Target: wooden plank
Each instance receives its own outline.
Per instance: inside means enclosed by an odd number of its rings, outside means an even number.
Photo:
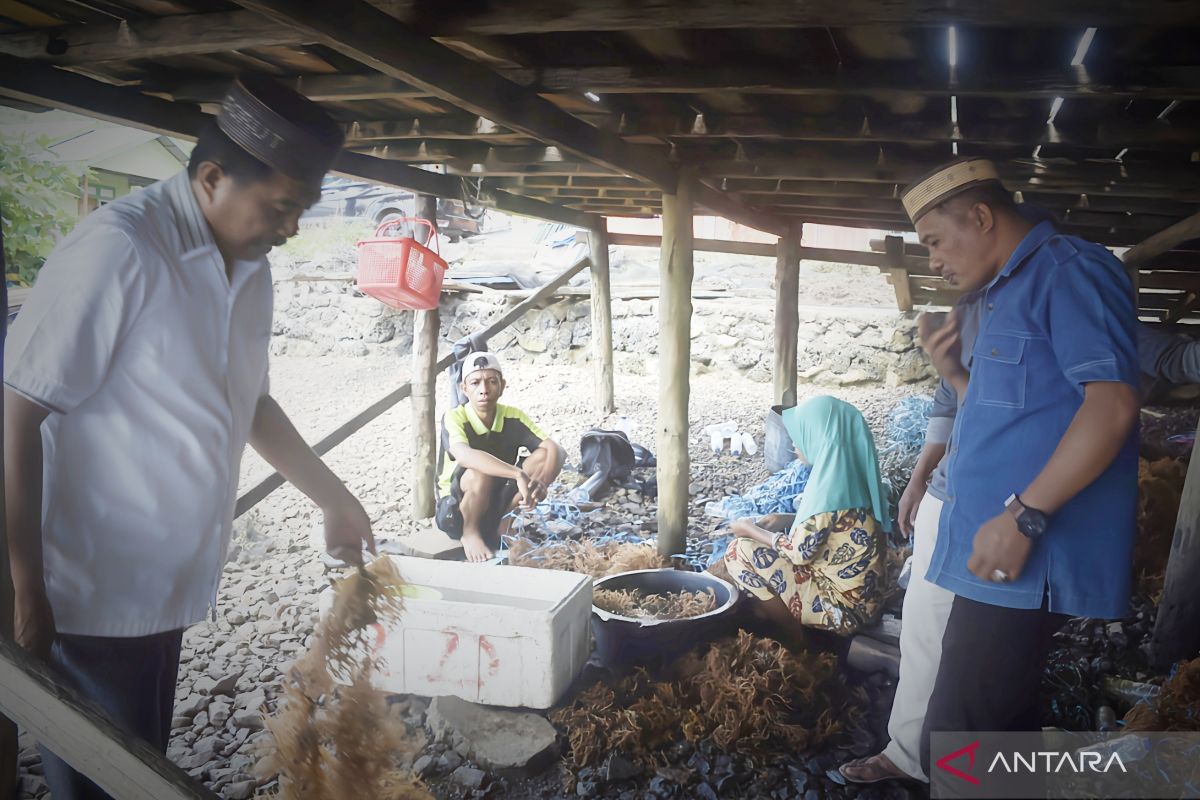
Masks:
[[[1186,476],[1165,575],[1164,587],[1157,614],[1152,640],[1152,662],[1163,670],[1180,659],[1193,657],[1200,648],[1200,592],[1196,592],[1196,576],[1200,574],[1200,453],[1193,444],[1191,459]]]
[[[1151,271],[1139,270],[1139,288],[1187,290],[1194,291],[1200,290],[1200,272],[1183,272]]]
[[[534,0],[493,5],[473,4],[424,18],[423,30],[445,37],[463,33],[505,35],[563,32],[662,30],[721,28],[747,28],[842,27],[867,25],[936,26],[950,25],[1043,27],[1193,25],[1200,21],[1197,10],[1190,4],[1159,0],[1137,3],[1086,3],[1080,0],[1049,4],[1025,0],[1000,5],[984,0],[965,0],[951,4],[940,0],[906,0],[881,4],[873,0],[821,0],[801,3],[755,0],[730,3],[719,0],[662,0],[649,4],[630,3],[625,0],[559,0],[551,4]],[[412,15],[419,5],[399,4]]]
[[[588,232],[591,267],[591,345],[593,365],[593,393],[596,412],[604,417],[615,412],[612,309],[612,298],[609,256],[609,237],[606,227]]]
[[[0,710],[49,749],[57,754],[111,795],[126,800],[215,800],[218,796],[190,777],[147,743],[120,730],[98,708],[58,682],[49,667],[6,638],[0,637]]]
[[[785,69],[740,64],[716,67],[689,64],[685,66],[612,65],[500,70],[507,78],[545,93],[650,94],[701,94],[722,93],[833,97],[892,94],[937,97],[957,96],[1018,99],[1055,98],[1197,99],[1200,95],[1200,78],[1195,67],[1161,68],[1152,65],[1114,64],[1089,65],[1087,69],[1071,67],[1010,69],[1002,71],[960,65],[954,73],[932,62],[875,60],[861,64],[815,65],[791,64]],[[640,129],[636,113],[619,128],[624,135],[678,135],[660,132],[656,123]],[[803,130],[804,120],[794,119],[784,124],[784,129]],[[681,126],[680,131],[707,128],[707,118],[702,125]],[[1105,127],[1111,136],[1122,135],[1122,127]],[[749,117],[737,127],[755,126]]]
[[[154,59],[304,43],[305,37],[295,30],[247,11],[233,11],[128,20],[110,23],[77,25],[0,36],[0,53],[27,59],[36,59],[62,65],[80,65],[133,59]]]
[[[377,74],[323,74],[303,75],[290,78],[281,77],[280,81],[308,98],[318,102],[350,102],[368,100],[410,99],[428,97],[429,93],[390,77]],[[143,84],[147,89],[162,93],[177,101],[219,103],[228,88],[228,81],[199,78],[192,80],[162,82],[154,76],[149,76]]]
[[[688,403],[690,392],[690,333],[692,310],[691,294],[693,277],[693,178],[689,169],[681,171],[677,192],[663,194],[663,240],[660,257],[659,346],[659,406],[657,470],[658,492],[658,549],[661,555],[669,556],[684,553],[687,538],[690,468],[688,449],[689,433]]]
[[[797,362],[799,318],[798,313],[799,278],[802,226],[798,225],[778,240],[775,280],[776,301],[775,306],[773,379],[774,383],[774,403],[786,407],[795,406],[797,401]]]
[[[624,112],[619,115],[581,115],[587,121],[631,139],[667,138],[692,145],[717,143],[724,139],[815,142],[924,144],[978,142],[994,147],[1028,147],[1057,145],[1118,150],[1134,141],[1142,147],[1189,152],[1200,137],[1200,130],[1188,124],[1142,123],[1065,119],[1048,126],[1044,120],[1001,121],[967,118],[956,124],[947,119],[937,121],[882,113],[867,113],[849,102],[846,110],[789,117],[691,112],[678,114]],[[844,98],[848,93],[813,90],[806,94]],[[776,76],[783,85],[794,86],[794,74],[790,72]],[[944,85],[941,94],[964,95],[951,85]],[[886,93],[903,95],[911,80]],[[908,79],[907,73],[901,72],[897,78]],[[765,87],[759,94],[773,94]],[[689,71],[684,80],[695,78]],[[801,89],[788,94],[801,95]]]
[[[907,270],[904,265],[904,242],[902,238],[897,236],[888,236],[885,240],[886,253],[889,263],[886,272],[894,289],[898,308],[903,312],[913,311],[913,299]]]
[[[774,258],[777,254],[777,246],[766,243],[708,239],[693,239],[693,249],[697,251],[713,252]],[[621,246],[648,247],[661,247],[663,237],[652,235],[616,233],[608,235],[611,244]]]
[[[368,407],[313,445],[314,452],[318,455],[324,455],[369,423],[411,395],[412,383],[405,383]],[[474,334],[485,339],[490,338],[551,296],[573,276],[590,265],[589,259],[584,258],[541,287],[528,298],[515,306],[496,320]],[[235,508],[235,517],[240,516],[286,482],[282,475],[276,472],[261,481],[238,498]],[[453,354],[447,354],[436,362],[436,373],[446,369],[454,360]]]
[[[906,185],[940,164],[937,159],[928,157],[873,163],[869,161],[830,157],[828,152],[819,148],[789,148],[786,156],[780,157],[761,147],[755,153],[747,152],[746,160],[707,161],[700,166],[701,177],[830,180]],[[1112,186],[1105,194],[1119,194],[1122,189],[1135,189],[1141,186],[1171,189],[1178,186],[1195,187],[1194,180],[1200,180],[1200,166],[1181,159],[1177,166],[1158,163],[1043,163],[997,160],[996,167],[1007,188],[1013,191],[1027,187],[1039,191],[1097,191],[1097,187]]]
[[[411,501],[413,518],[422,519],[434,516],[436,499],[435,494],[437,471],[437,430],[435,394],[438,374],[437,357],[440,334],[440,310],[436,307],[430,310],[415,311],[412,357],[412,428],[411,435],[413,440]],[[437,226],[437,198],[430,195],[419,195],[415,214]],[[420,227],[427,232],[420,237],[425,240],[429,239],[428,229]]]
[[[612,134],[602,132],[537,95],[500,76],[496,72],[433,41],[361,0],[336,4],[298,2],[294,0],[238,0],[240,5],[285,25],[291,25],[317,41],[377,71],[427,91],[469,111],[623,173],[635,175],[661,187],[674,185],[675,171],[661,154],[649,149],[631,146]]]
[[[1165,253],[1186,242],[1200,237],[1200,214],[1196,214],[1155,234],[1126,252],[1121,259],[1129,266],[1137,267],[1160,255]]]

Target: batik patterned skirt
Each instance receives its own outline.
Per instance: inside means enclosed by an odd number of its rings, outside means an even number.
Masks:
[[[794,525],[791,530],[777,535],[774,548],[748,538],[738,538],[731,542],[725,557],[729,574],[742,589],[760,600],[778,597],[784,601],[795,618],[805,625],[828,630],[844,635],[852,633],[875,620],[882,604],[885,569],[886,539],[879,524],[868,509],[853,509],[819,514]]]

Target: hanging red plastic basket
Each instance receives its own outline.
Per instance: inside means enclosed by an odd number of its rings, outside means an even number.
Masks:
[[[405,217],[386,221],[378,227],[373,238],[358,240],[358,264],[357,285],[361,291],[395,308],[425,310],[438,307],[444,274],[448,269],[448,263],[441,258],[437,232],[432,223],[425,219]],[[434,250],[419,243],[411,236],[385,236],[387,230],[405,223],[420,223],[430,228],[429,238]]]

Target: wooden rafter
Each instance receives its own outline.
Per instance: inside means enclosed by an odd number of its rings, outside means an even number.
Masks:
[[[429,93],[386,75],[372,74],[316,74],[282,79],[283,83],[317,102],[347,102],[367,100],[416,98],[428,97]],[[228,88],[228,80],[162,80],[149,75],[145,84],[146,88],[175,99],[190,102],[219,102]]]
[[[0,55],[0,96],[38,105],[46,105],[160,133],[194,139],[211,117],[194,106],[151,97],[129,88],[109,85],[51,66]],[[402,163],[344,151],[334,169],[345,174],[441,197],[460,198],[463,187],[460,179],[420,169]],[[478,194],[481,202],[512,213],[548,219],[588,228],[594,228],[599,222],[594,216],[557,205],[489,189]]]
[[[547,93],[592,91],[598,94],[699,94],[722,93],[811,96],[879,95],[889,93],[942,97],[956,96],[1026,99],[1046,98],[1137,98],[1195,99],[1200,97],[1200,68],[1160,68],[1127,66],[1117,69],[1070,67],[1009,71],[959,69],[952,79],[945,67],[919,62],[876,62],[858,67],[791,67],[785,70],[751,66],[700,67],[694,68],[629,66],[565,67],[501,70],[507,78]]]
[[[361,0],[336,5],[289,0],[238,0],[239,4],[285,25],[294,26],[331,48],[393,78],[421,88],[464,109],[597,164],[647,181],[661,188],[673,188],[677,182],[676,171],[661,150],[625,143],[620,137],[594,127],[482,65],[436,43]],[[744,224],[765,230],[779,230],[777,221],[751,212],[732,199],[710,190],[704,196],[705,206]]]
[[[116,61],[200,54],[303,43],[304,37],[295,31],[246,10],[193,15],[185,15],[108,23],[69,26],[0,36],[0,53],[22,58],[42,60],[63,65],[77,65]]]
[[[874,0],[821,0],[799,3],[781,3],[774,0],[744,0],[735,4],[716,0],[659,0],[653,3],[631,3],[626,0],[525,0],[500,4],[468,4],[427,18],[423,29],[446,37],[464,33],[503,35],[581,31],[677,30],[685,20],[687,28],[762,28],[835,27],[873,25],[940,26],[956,23],[979,26],[1080,26],[1179,25],[1196,24],[1200,15],[1193,4],[1154,0],[1142,3],[1114,2],[1087,3],[1082,0],[1054,3],[1023,0],[1002,4],[981,0],[947,3],[942,0],[905,0],[883,4]],[[414,3],[383,3],[403,15]]]
[[[305,35],[381,73],[427,91],[466,110],[546,142],[588,160],[646,180],[661,187],[673,185],[675,172],[662,155],[643,148],[636,148],[577,119],[546,100],[499,76],[495,71],[446,48],[361,0],[336,4],[298,2],[294,0],[239,0],[239,4],[281,24],[295,27]]]

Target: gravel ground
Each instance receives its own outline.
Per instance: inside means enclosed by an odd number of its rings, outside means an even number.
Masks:
[[[237,522],[237,539],[224,579],[214,620],[192,627],[185,635],[170,758],[227,798],[246,798],[271,788],[271,778],[253,776],[255,749],[264,735],[260,711],[271,711],[286,667],[303,649],[316,621],[316,596],[328,580],[310,541],[320,516],[306,499],[289,485],[277,491]],[[771,400],[771,387],[716,373],[694,376],[691,395],[693,520],[698,532],[712,526],[702,515],[704,502],[756,482],[767,475],[762,459],[764,416]],[[319,358],[277,357],[272,361],[272,391],[308,440],[315,441],[407,379],[408,357],[377,355],[361,358],[329,356]],[[410,409],[404,402],[362,429],[325,458],[367,507],[378,539],[396,539],[411,534],[419,524],[409,519]],[[591,410],[591,371],[583,367],[512,364],[508,370],[509,389],[504,401],[523,408],[567,447],[571,459],[578,459],[578,438],[584,430],[617,421],[599,419]],[[653,376],[616,375],[618,413],[633,423],[634,440],[655,450],[657,382]],[[740,459],[712,454],[700,430],[708,424],[732,419],[755,435],[760,455]],[[859,406],[878,433],[890,406],[914,388],[895,390],[851,388],[837,391],[838,396]],[[45,795],[37,754],[27,739],[22,754],[24,797]],[[250,451],[242,467],[242,491],[269,473],[268,467]],[[556,781],[545,778],[520,791],[522,796],[554,796]],[[636,516],[644,529],[652,529],[653,505],[645,505]],[[445,380],[439,382],[439,414],[444,410]],[[802,398],[826,391],[802,385]],[[422,705],[414,702],[414,723],[420,721]]]

